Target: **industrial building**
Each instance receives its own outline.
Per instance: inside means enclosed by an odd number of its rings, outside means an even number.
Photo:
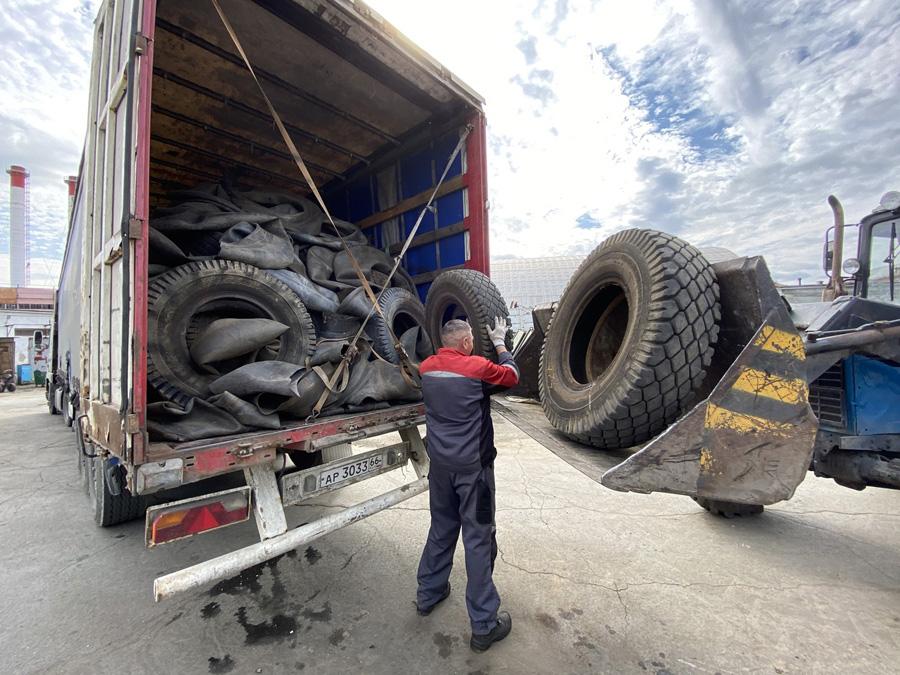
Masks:
[[[531,328],[532,324],[531,310],[534,306],[558,300],[571,276],[584,259],[584,256],[558,256],[551,257],[496,260],[491,262],[491,278],[509,305],[511,327],[515,330]]]

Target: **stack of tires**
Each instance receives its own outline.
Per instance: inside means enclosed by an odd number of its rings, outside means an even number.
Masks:
[[[385,407],[394,402],[419,400],[421,394],[401,368],[400,346],[414,364],[432,353],[433,347],[425,324],[424,309],[411,278],[401,267],[391,276],[395,261],[381,250],[371,247],[363,233],[351,223],[335,220],[336,230],[316,205],[302,197],[254,191],[240,192],[209,184],[170,195],[171,206],[156,209],[150,223],[150,284],[148,296],[148,380],[158,399],[148,407],[151,436],[157,440],[186,441],[262,428],[281,428],[285,419],[304,419],[324,399],[323,415]],[[349,377],[332,383],[332,374],[350,348]],[[380,314],[375,313],[358,277],[361,272],[379,298]]]

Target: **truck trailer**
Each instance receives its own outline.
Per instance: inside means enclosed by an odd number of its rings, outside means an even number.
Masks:
[[[159,578],[153,586],[156,599],[228,576],[427,490],[427,456],[417,428],[424,420],[422,403],[412,402],[333,416],[312,416],[269,429],[210,435],[184,442],[154,438],[147,409],[158,402],[165,387],[154,379],[152,323],[165,330],[165,321],[153,307],[157,270],[152,263],[155,215],[171,208],[172,193],[207,190],[204,199],[215,201],[209,185],[226,185],[235,195],[263,191],[311,197],[311,191],[278,133],[260,90],[271,100],[334,219],[354,223],[371,246],[400,261],[421,300],[441,272],[443,287],[461,288],[459,299],[443,292],[440,310],[445,318],[472,314],[471,283],[489,284],[485,124],[482,98],[361,1],[222,0],[220,15],[212,2],[180,3],[163,0],[105,0],[96,18],[86,139],[57,301],[52,407],[73,418],[79,464],[98,524],[107,526],[146,514],[148,546],[255,518],[261,542]],[[318,494],[411,464],[418,478],[396,490],[289,531],[283,509]],[[171,502],[178,488],[228,474],[242,474],[246,485]],[[350,455],[347,443],[396,431],[403,442],[359,455]],[[495,301],[494,314],[507,314]]]

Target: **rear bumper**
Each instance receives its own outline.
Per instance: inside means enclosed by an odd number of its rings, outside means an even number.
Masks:
[[[148,461],[128,472],[128,486],[133,494],[148,494],[247,468],[274,463],[278,450],[285,449],[309,451],[395,431],[424,423],[424,404],[413,403],[376,411],[324,418],[310,423],[301,423],[282,430],[250,433],[182,444],[150,443],[148,450]]]

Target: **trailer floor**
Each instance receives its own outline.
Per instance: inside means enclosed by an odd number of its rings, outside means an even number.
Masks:
[[[151,594],[152,578],[256,540],[252,522],[151,551],[144,548],[141,522],[104,530],[95,527],[75,466],[74,437],[58,417],[49,416],[40,390],[0,395],[0,627],[0,672],[97,672],[260,673],[317,672],[403,673],[732,672],[896,672],[900,651],[900,494],[879,489],[856,493],[810,476],[794,499],[750,520],[721,520],[708,516],[686,498],[619,494],[603,489],[496,414],[499,548],[495,579],[514,623],[512,636],[481,656],[469,651],[461,546],[458,551],[450,599],[426,619],[414,613],[415,571],[428,523],[427,497],[421,496],[234,579],[154,605]],[[293,511],[289,522],[296,524],[400,482],[401,475],[388,475],[334,494],[320,506]]]

